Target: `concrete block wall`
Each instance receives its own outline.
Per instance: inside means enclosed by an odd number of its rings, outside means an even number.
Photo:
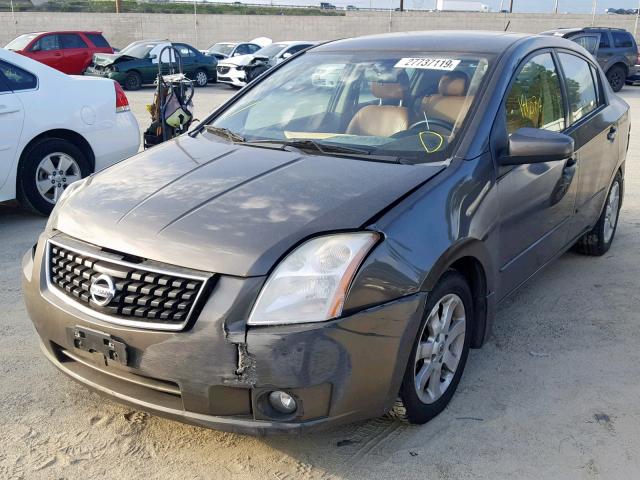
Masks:
[[[168,38],[177,41],[183,41],[199,48],[205,48],[217,41],[247,40],[259,36],[266,36],[276,40],[325,40],[377,33],[440,29],[504,30],[508,24],[509,31],[534,33],[557,27],[574,27],[592,25],[592,15],[546,14],[521,14],[440,12],[346,12],[346,16],[289,16],[267,15],[198,15],[196,23],[193,15],[142,14],[48,13],[41,12],[0,13],[0,44],[3,45],[21,33],[51,30],[101,30],[112,45],[120,48],[135,40]],[[635,17],[623,15],[597,15],[594,25],[624,28],[634,32]]]

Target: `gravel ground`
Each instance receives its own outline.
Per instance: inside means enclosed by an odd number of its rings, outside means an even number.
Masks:
[[[602,258],[588,258],[569,252],[500,306],[493,337],[483,349],[472,351],[463,380],[448,410],[427,425],[415,427],[384,418],[303,437],[252,438],[193,427],[141,413],[104,399],[68,379],[47,362],[39,350],[36,335],[23,306],[20,289],[20,259],[44,226],[44,220],[26,213],[9,204],[0,208],[0,478],[225,478],[295,479],[366,478],[443,479],[488,478],[549,479],[640,478],[640,383],[640,299],[638,295],[640,272],[640,118],[634,118],[626,179],[626,193],[616,240],[610,252]],[[196,110],[202,116],[234,91],[226,87],[214,86],[196,92]],[[150,101],[151,89],[128,95],[143,127],[147,125],[144,103]],[[626,87],[622,95],[640,113],[640,89]]]

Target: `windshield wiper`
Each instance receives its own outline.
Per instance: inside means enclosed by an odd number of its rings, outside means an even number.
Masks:
[[[217,127],[210,125],[205,125],[205,130],[209,133],[222,137],[230,141],[235,142],[245,142],[244,137],[226,128],[221,127]]]
[[[321,143],[311,139],[283,140],[277,140],[262,140],[246,141],[244,144],[249,146],[254,145],[276,145],[285,151],[288,147],[301,150],[312,150],[321,154],[330,156],[341,155],[375,161],[395,163],[402,163],[398,157],[392,156],[374,155],[370,150],[334,144]]]

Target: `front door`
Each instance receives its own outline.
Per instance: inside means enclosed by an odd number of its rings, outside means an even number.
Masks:
[[[31,58],[58,70],[64,72],[64,53],[59,42],[59,36],[56,34],[48,34],[41,37],[31,46],[29,55]]]
[[[577,167],[574,157],[563,160],[507,167],[500,167],[497,185],[500,204],[500,244],[499,253],[501,290],[501,298],[527,279],[561,250],[567,241],[577,190],[577,183],[574,179]],[[504,138],[523,127],[537,128],[560,132],[566,129],[566,118],[559,72],[551,52],[546,52],[535,55],[522,63],[505,97],[501,120],[496,123],[496,128],[507,129],[496,134]]]

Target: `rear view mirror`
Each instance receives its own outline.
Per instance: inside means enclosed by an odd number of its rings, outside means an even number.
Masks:
[[[525,127],[517,130],[510,136],[508,144],[508,153],[500,158],[500,165],[517,165],[557,161],[570,158],[574,153],[574,142],[573,138],[561,133],[540,129]]]

